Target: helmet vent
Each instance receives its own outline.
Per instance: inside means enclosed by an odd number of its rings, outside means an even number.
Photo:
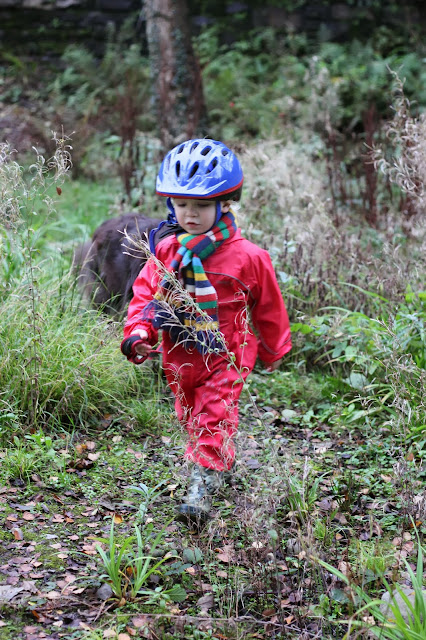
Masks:
[[[210,152],[212,147],[210,146],[205,147],[201,152],[201,155],[205,156]]]
[[[218,162],[217,158],[213,158],[213,159],[206,171],[206,174],[210,173],[213,169],[217,166]]]
[[[197,161],[192,167],[189,176],[189,178],[192,178],[198,170],[199,166],[199,164]]]
[[[176,170],[176,174],[179,179],[180,173],[180,162],[178,161],[175,166]]]
[[[197,148],[199,144],[198,142],[194,142],[191,147],[190,149],[190,153],[191,153]]]
[[[227,156],[229,152],[227,149],[222,149],[221,152],[223,156]]]
[[[177,153],[178,154],[182,153],[185,147],[184,143],[178,150]]]

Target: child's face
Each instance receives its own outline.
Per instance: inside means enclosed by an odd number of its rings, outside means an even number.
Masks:
[[[216,218],[216,202],[211,200],[183,199],[172,199],[172,203],[175,210],[176,217],[179,224],[186,232],[195,235],[199,235],[205,233],[214,225]],[[221,203],[222,214],[226,212],[230,209],[230,202],[225,201]]]

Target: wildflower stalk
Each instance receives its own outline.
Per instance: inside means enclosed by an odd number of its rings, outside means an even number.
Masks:
[[[13,240],[17,251],[21,252],[27,290],[27,305],[22,301],[28,317],[28,338],[23,344],[23,349],[29,348],[29,357],[24,360],[29,387],[30,405],[31,409],[27,418],[32,425],[37,421],[39,397],[39,376],[40,350],[42,346],[42,319],[39,313],[39,306],[41,293],[38,280],[37,250],[36,245],[37,235],[31,221],[43,210],[46,220],[54,209],[54,202],[48,193],[55,184],[57,193],[61,193],[60,187],[72,165],[69,138],[62,132],[61,137],[54,133],[53,138],[56,144],[56,150],[53,156],[47,160],[33,147],[36,157],[35,162],[25,171],[14,158],[15,150],[6,142],[0,143],[0,224]]]

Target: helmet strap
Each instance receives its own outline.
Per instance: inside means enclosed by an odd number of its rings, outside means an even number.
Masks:
[[[216,201],[216,215],[215,226],[218,223],[222,215],[221,202],[220,200]]]
[[[172,224],[176,224],[178,222],[177,221],[174,208],[170,197],[168,197],[166,201],[167,207],[169,211],[168,220],[168,222]]]

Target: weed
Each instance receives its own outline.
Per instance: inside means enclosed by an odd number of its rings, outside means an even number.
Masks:
[[[319,564],[336,576],[350,588],[356,603],[360,605],[350,620],[343,621],[348,625],[348,631],[343,638],[350,639],[352,629],[368,629],[369,633],[378,638],[386,638],[390,640],[419,640],[425,636],[426,628],[426,602],[423,587],[423,564],[424,552],[419,542],[417,552],[416,572],[414,572],[406,560],[405,565],[412,584],[414,599],[409,599],[400,586],[396,585],[395,590],[383,577],[383,583],[389,596],[389,604],[386,611],[383,611],[383,601],[373,598],[361,587],[352,582],[349,577],[322,560],[318,560]],[[406,613],[403,617],[401,606],[395,599],[398,594],[406,609]]]
[[[161,599],[178,601],[186,596],[185,592],[178,584],[168,590],[157,588],[153,590],[143,590],[151,575],[161,573],[159,569],[170,556],[165,556],[158,561],[153,554],[164,536],[164,528],[157,534],[153,541],[149,541],[153,530],[152,524],[147,524],[141,529],[135,524],[135,536],[128,537],[121,543],[117,543],[114,532],[114,519],[112,519],[109,539],[103,539],[97,538],[98,541],[107,544],[107,552],[99,545],[95,546],[102,560],[102,566],[106,573],[101,575],[101,578],[108,578],[115,596],[121,605],[128,600],[132,601],[141,596],[148,596],[148,602],[153,603]],[[147,554],[144,551],[147,544],[149,548]],[[136,547],[133,546],[136,539]]]

